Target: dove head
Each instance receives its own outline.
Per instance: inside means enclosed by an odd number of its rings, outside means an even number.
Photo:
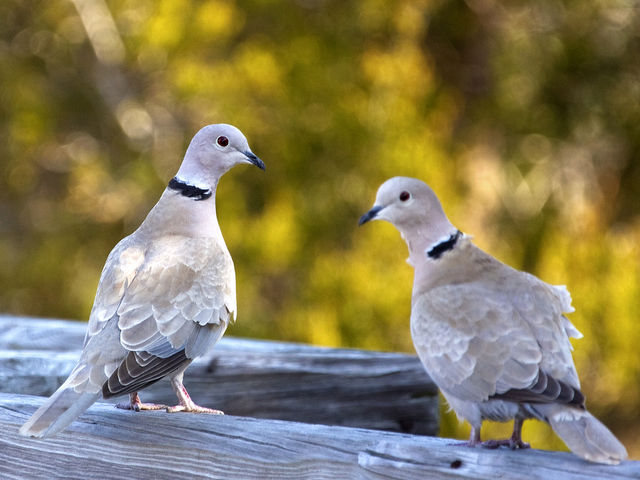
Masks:
[[[264,171],[265,165],[251,150],[245,137],[240,130],[231,125],[223,124],[215,124],[203,127],[193,138],[188,148],[183,161],[176,176],[180,180],[189,184],[207,188],[214,187],[222,175],[237,164],[253,164]]]
[[[382,184],[378,190],[374,206],[360,218],[359,224],[361,225],[371,220],[385,220],[391,223],[398,229],[409,244],[409,248],[416,247],[423,247],[435,242],[457,231],[447,218],[439,201],[432,189],[426,184],[418,179],[406,177],[393,177]]]

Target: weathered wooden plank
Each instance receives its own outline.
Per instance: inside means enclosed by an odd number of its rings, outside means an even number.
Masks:
[[[36,397],[0,394],[0,479],[26,479],[76,478],[106,480],[128,478],[144,480],[172,478],[207,479],[297,479],[365,479],[410,480],[426,478],[475,479],[501,478],[518,479],[640,479],[640,462],[629,462],[613,467],[590,464],[568,453],[533,450],[521,451],[476,449],[454,445],[452,440],[380,431],[238,417],[148,412],[138,413],[118,410],[107,404],[96,404],[66,430],[51,439],[37,440],[17,436],[17,429],[44,399]]]
[[[34,350],[67,351],[81,349],[86,329],[86,323],[66,320],[0,315],[0,350]]]
[[[495,478],[538,480],[636,479],[640,478],[640,461],[627,461],[617,466],[600,465],[587,462],[568,452],[554,452],[535,449],[512,451],[504,447],[498,450],[491,450],[461,446],[461,441],[429,437],[426,442],[415,437],[401,441],[382,439],[373,447],[359,453],[358,464],[373,479],[391,478],[399,480],[415,480],[421,478],[456,479],[497,479]]]
[[[290,343],[236,339],[225,337],[208,355],[194,362],[185,375],[185,383],[191,395],[198,403],[220,409],[234,415],[348,426],[434,435],[438,432],[438,404],[437,389],[426,374],[416,356],[347,349],[322,348]],[[0,391],[27,394],[50,395],[70,372],[80,352],[57,350],[81,347],[85,325],[76,322],[0,317]],[[141,393],[144,401],[174,404],[176,399],[167,382],[162,381]]]

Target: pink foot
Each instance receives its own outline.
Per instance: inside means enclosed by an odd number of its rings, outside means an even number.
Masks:
[[[222,411],[200,406],[193,403],[189,404],[191,405],[184,405],[180,404],[175,406],[170,406],[166,407],[166,411],[169,413],[183,412],[196,413],[203,413],[219,415],[225,415]]]
[[[520,439],[508,438],[510,439],[493,440],[489,440],[481,443],[481,447],[491,449],[496,449],[502,446],[506,446],[513,450],[520,449],[526,449],[531,448],[529,444],[524,442]]]
[[[482,444],[480,443],[482,442],[474,441],[466,441],[464,442],[458,442],[450,443],[447,445],[453,446],[472,447],[476,447]]]
[[[130,394],[130,401],[116,404],[116,408],[127,410],[132,410],[138,412],[144,410],[159,410],[169,408],[165,405],[149,403],[142,403],[137,393]]]
[[[481,444],[480,428],[476,428],[472,427],[470,434],[469,440],[465,442],[455,443],[449,444],[453,446],[476,447]]]
[[[179,404],[172,407],[166,407],[166,411],[169,413],[183,412],[196,413],[203,413],[219,415],[225,415],[222,411],[200,406],[194,403],[191,399],[186,389],[180,381],[172,380],[174,389],[179,400]]]

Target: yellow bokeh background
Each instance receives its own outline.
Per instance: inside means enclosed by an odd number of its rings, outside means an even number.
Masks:
[[[222,178],[218,192],[219,220],[237,269],[239,318],[229,334],[335,346],[413,352],[408,325],[412,276],[404,243],[391,225],[378,223],[359,229],[356,221],[372,204],[378,184],[393,175],[408,175],[423,179],[435,189],[453,222],[499,259],[552,283],[568,285],[576,311],[570,318],[585,336],[575,343],[575,357],[589,408],[622,438],[634,458],[639,459],[640,335],[640,199],[640,13],[633,1],[615,0],[593,2],[454,0],[299,0],[295,1],[159,0],[6,0],[0,6],[0,312],[87,320],[104,260],[117,241],[137,227],[177,169],[190,137],[204,124],[226,122],[242,128],[255,152],[267,162],[267,174],[241,167]],[[540,448],[565,448],[541,422],[526,422],[524,438]],[[463,438],[468,432],[443,405],[441,435]],[[484,435],[508,434],[510,426],[490,424]]]

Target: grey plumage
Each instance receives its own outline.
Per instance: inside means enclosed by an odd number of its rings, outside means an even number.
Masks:
[[[529,274],[511,268],[474,246],[469,236],[462,234],[449,222],[435,194],[424,182],[406,177],[394,177],[379,187],[374,207],[361,218],[361,224],[373,219],[387,220],[399,229],[409,248],[409,263],[415,267],[411,317],[411,333],[416,350],[423,364],[459,418],[467,420],[472,426],[470,445],[480,444],[480,431],[483,420],[507,421],[514,419],[514,432],[509,440],[484,442],[486,446],[508,445],[513,448],[527,447],[521,439],[522,422],[529,417],[547,421],[575,454],[593,462],[615,464],[628,457],[625,448],[606,427],[587,411],[572,357],[569,338],[582,336],[564,315],[573,311],[570,295],[565,287],[550,285]]]
[[[215,192],[220,176],[237,164],[253,164],[264,170],[263,162],[252,153],[243,134],[233,126],[221,124],[204,127],[194,136],[177,174],[138,229],[116,245],[109,255],[102,273],[90,317],[80,360],[66,381],[20,429],[21,435],[41,437],[50,436],[66,427],[102,395],[106,398],[129,393],[132,399],[123,408],[154,409],[165,406],[141,404],[137,392],[165,376],[169,377],[180,402],[177,407],[167,407],[168,411],[219,412],[199,406],[192,402],[181,381],[184,371],[193,359],[206,353],[221,337],[236,314],[235,277],[233,262],[223,239],[216,217]]]

